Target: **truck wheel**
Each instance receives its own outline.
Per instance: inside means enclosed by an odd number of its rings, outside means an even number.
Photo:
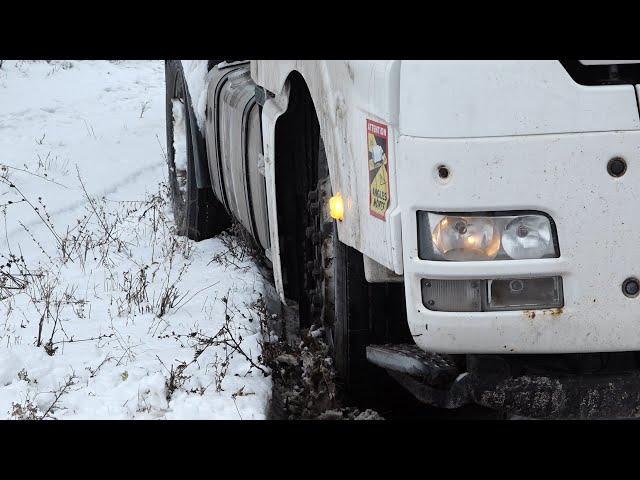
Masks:
[[[346,392],[354,397],[364,398],[375,392],[380,393],[380,385],[393,384],[384,371],[369,363],[366,358],[366,346],[375,343],[401,342],[411,338],[404,317],[405,308],[403,284],[371,284],[365,280],[363,257],[361,253],[338,240],[336,221],[330,217],[327,206],[332,193],[324,147],[320,140],[317,170],[317,185],[308,194],[304,256],[305,266],[303,297],[300,303],[301,315],[311,320],[305,323],[323,327],[334,361],[338,378]]]
[[[196,181],[194,148],[199,148],[200,155],[205,155],[204,141],[195,121],[188,90],[185,83],[181,66],[179,61],[167,61],[165,65],[166,93],[167,160],[169,173],[169,184],[171,200],[178,233],[196,241],[206,239],[218,233],[230,225],[229,217],[221,203],[216,199],[210,185],[199,189]],[[193,144],[201,141],[202,146]]]
[[[370,363],[366,358],[366,347],[371,344],[404,343],[412,341],[407,325],[403,284],[370,283],[366,281],[364,270],[363,254],[339,241],[336,234],[336,243],[333,273],[335,280],[334,308],[335,314],[334,323],[331,331],[335,362],[338,375],[344,382],[348,392],[367,401],[380,395],[381,389],[385,390],[386,394],[396,393],[397,387],[385,371]]]

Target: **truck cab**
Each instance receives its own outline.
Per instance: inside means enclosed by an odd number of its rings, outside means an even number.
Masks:
[[[544,418],[632,417],[640,404],[639,326],[640,250],[634,247],[640,231],[640,218],[634,214],[640,193],[640,61],[207,61],[201,89],[181,62],[167,62],[167,108],[169,167],[177,209],[191,238],[214,235],[234,218],[254,240],[273,270],[274,284],[283,305],[295,309],[301,329],[322,329],[346,388],[375,390],[375,374],[385,370],[424,403],[454,409],[470,402],[521,415]],[[188,140],[182,164],[175,130],[177,106],[183,105]]]

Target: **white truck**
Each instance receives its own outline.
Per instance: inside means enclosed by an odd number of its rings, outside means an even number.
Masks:
[[[524,416],[546,418],[634,417],[640,408],[640,213],[640,84],[640,61],[340,61],[210,60],[203,90],[193,99],[181,61],[166,61],[168,162],[175,215],[187,235],[196,240],[219,233],[233,218],[250,233],[272,268],[275,286],[283,304],[298,311],[300,328],[323,327],[339,375],[348,391],[376,389],[375,374],[386,371],[424,403],[451,409],[472,403]]]

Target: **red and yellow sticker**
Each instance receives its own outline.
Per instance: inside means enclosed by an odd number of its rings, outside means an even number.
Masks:
[[[388,144],[388,130],[386,125],[367,119],[368,166],[369,172],[369,190],[370,214],[375,217],[385,221],[385,215],[390,202],[389,171]]]

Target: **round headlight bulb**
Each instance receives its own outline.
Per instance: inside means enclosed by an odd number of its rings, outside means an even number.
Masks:
[[[502,235],[502,246],[506,254],[513,259],[522,259],[543,258],[547,256],[553,256],[555,251],[552,238],[551,226],[548,219],[544,216],[532,215],[518,216],[512,220],[506,225]]]
[[[433,246],[446,260],[459,261],[493,260],[500,249],[500,236],[494,221],[490,218],[482,217],[463,217],[445,216],[436,226],[432,233]]]

